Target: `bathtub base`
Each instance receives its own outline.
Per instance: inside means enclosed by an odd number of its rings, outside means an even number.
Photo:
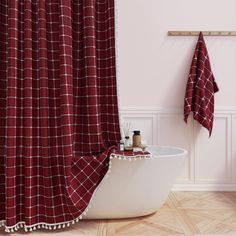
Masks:
[[[98,216],[100,215],[97,215],[93,217],[88,217],[90,216],[83,217],[84,220],[114,220],[129,219],[137,218],[142,217],[146,217],[154,215],[159,210],[156,210],[150,213],[148,213],[137,215],[130,215],[125,217],[121,215],[122,216],[117,216],[117,217],[109,215],[106,215],[108,216],[104,218],[100,217]]]

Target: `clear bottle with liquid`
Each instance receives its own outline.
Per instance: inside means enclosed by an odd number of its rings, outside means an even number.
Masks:
[[[123,151],[125,150],[125,145],[123,140],[120,140],[118,147],[118,151],[124,152]]]

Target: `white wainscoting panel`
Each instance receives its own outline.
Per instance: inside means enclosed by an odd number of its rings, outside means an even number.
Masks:
[[[192,151],[191,146],[192,148],[192,140],[193,136],[192,127],[192,120],[190,119],[187,126],[185,122],[183,122],[183,116],[179,114],[160,114],[158,120],[158,145],[171,146],[177,146],[186,149],[188,152],[188,156],[186,159],[185,165],[183,169],[181,172],[179,177],[177,181],[179,183],[188,183],[193,182],[194,177],[191,163],[193,163],[194,160]]]
[[[230,115],[215,115],[213,131],[212,135],[209,139],[209,132],[205,129],[201,127],[198,123],[195,123],[195,130],[194,128],[195,136],[195,157],[196,183],[230,183],[231,179],[231,165],[229,143],[230,136],[229,133]]]
[[[142,135],[142,139],[143,139],[147,141],[147,143],[152,144],[154,143],[153,130],[153,121],[152,117],[124,117],[124,119],[128,122],[130,122],[135,125],[133,125],[133,130],[140,130]]]
[[[236,115],[233,115],[232,118],[232,169],[231,167],[232,171],[232,178],[233,178],[232,180],[235,184],[236,182]]]
[[[157,119],[156,114],[151,113],[146,111],[135,109],[136,110],[128,109],[124,109],[126,110],[122,110],[121,114],[122,114],[121,122],[124,121],[131,122],[133,125],[132,130],[140,130],[142,135],[142,139],[146,140],[148,144],[156,144],[157,142]]]
[[[177,146],[188,150],[188,157],[184,167],[172,190],[181,191],[227,191],[236,191],[236,107],[218,107],[215,111],[215,119],[213,133],[210,139],[206,129],[202,127],[190,117],[187,125],[183,122],[182,108],[173,108],[165,109],[158,107],[122,107],[121,112],[122,120],[129,121],[133,123],[135,129],[141,130],[143,137],[149,144]]]

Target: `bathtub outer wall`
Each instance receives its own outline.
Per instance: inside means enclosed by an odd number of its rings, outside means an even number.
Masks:
[[[86,219],[113,219],[137,217],[147,215],[153,213],[159,209],[166,200],[169,193],[180,171],[184,164],[186,153],[182,155],[157,157],[153,159],[144,159],[133,161],[114,159],[111,160],[112,164],[111,171],[108,178],[104,178],[100,184],[94,196],[94,201],[85,218]]]

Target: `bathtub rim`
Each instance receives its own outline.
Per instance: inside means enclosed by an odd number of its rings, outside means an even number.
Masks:
[[[117,155],[112,156],[112,154],[110,155],[110,159],[111,161],[117,159],[121,161],[128,161],[145,160],[154,160],[172,158],[180,158],[185,159],[188,153],[189,152],[185,149],[175,146],[171,146],[153,145],[149,145],[146,150],[147,151],[151,153],[143,156],[139,154],[135,155],[135,153],[133,156]],[[179,153],[177,154],[168,154],[160,155],[154,154],[149,150],[148,149],[153,147],[158,148],[163,148],[176,149],[182,152]]]
[[[171,146],[165,145],[166,146],[158,145],[149,145],[146,150],[149,152],[150,152],[151,156],[152,159],[156,159],[163,158],[172,157],[185,158],[188,153],[188,151],[186,149],[175,146]],[[160,155],[154,154],[149,150],[147,149],[150,147],[162,148],[177,149],[182,151],[183,152],[176,154]]]

